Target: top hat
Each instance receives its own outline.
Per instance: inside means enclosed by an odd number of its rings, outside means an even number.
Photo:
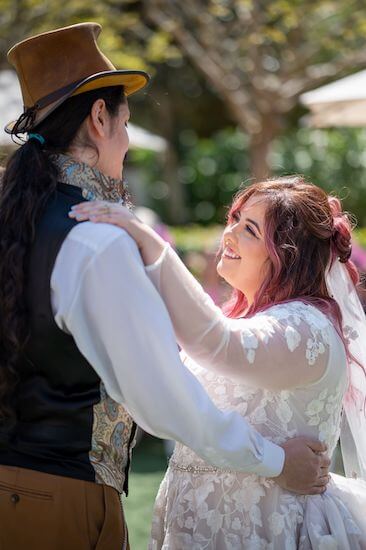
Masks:
[[[127,97],[142,88],[148,83],[149,76],[146,72],[138,70],[117,70],[109,60],[98,47],[96,41],[101,31],[101,27],[98,23],[87,22],[58,29],[31,37],[14,45],[8,52],[8,60],[16,68],[23,97],[24,111],[17,120],[6,124],[5,132],[12,134],[29,132],[43,120],[69,97],[99,88],[119,85],[124,87],[124,92]]]

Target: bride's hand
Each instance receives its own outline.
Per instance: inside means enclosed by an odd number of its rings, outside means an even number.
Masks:
[[[166,244],[164,240],[152,229],[141,221],[134,213],[124,206],[119,204],[102,201],[88,201],[77,204],[71,207],[71,211],[69,213],[69,217],[76,219],[78,221],[84,221],[89,220],[96,223],[108,223],[113,224],[127,231],[136,242],[139,249],[145,265],[152,264],[158,259]]]
[[[129,209],[122,205],[114,203],[110,203],[106,201],[97,200],[95,201],[85,201],[71,207],[71,211],[69,213],[69,217],[74,218],[78,221],[84,221],[88,220],[100,223],[112,223],[126,230],[132,220],[139,220]]]

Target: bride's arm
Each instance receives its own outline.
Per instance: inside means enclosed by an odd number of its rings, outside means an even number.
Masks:
[[[219,374],[237,381],[273,390],[287,389],[306,385],[314,382],[321,378],[327,367],[329,356],[329,338],[330,324],[323,316],[311,307],[301,303],[295,302],[276,307],[247,319],[228,319],[188,270],[175,252],[167,244],[161,255],[155,263],[146,266],[147,273],[165,302],[173,323],[178,342],[188,355],[201,365]]]
[[[322,376],[326,368],[329,354],[327,337],[329,326],[317,326],[321,321],[310,323],[306,306],[300,306],[300,310],[293,305],[285,305],[275,314],[274,310],[246,319],[228,319],[216,305],[170,247],[150,228],[141,222],[126,209],[113,205],[102,206],[97,204],[84,204],[78,211],[80,220],[89,218],[94,221],[114,223],[127,230],[137,243],[146,266],[147,273],[161,295],[170,314],[179,344],[197,362],[220,375],[232,378],[237,381],[271,389],[285,389],[314,382]]]

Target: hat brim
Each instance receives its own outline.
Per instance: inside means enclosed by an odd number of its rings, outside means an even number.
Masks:
[[[116,70],[114,71],[109,71],[95,74],[87,78],[76,86],[72,93],[70,94],[71,96],[75,95],[96,89],[111,86],[117,86],[119,85],[124,86],[124,92],[126,96],[131,95],[146,86],[150,78],[148,74],[143,71]]]
[[[145,71],[129,70],[115,70],[98,73],[90,76],[78,83],[64,95],[56,101],[45,107],[37,112],[34,122],[33,127],[37,126],[42,121],[65,101],[69,98],[93,90],[113,86],[123,86],[125,96],[129,96],[133,94],[146,86],[150,79],[149,75]],[[17,121],[11,121],[4,127],[5,133],[12,134]],[[30,129],[21,124],[17,125],[17,133],[28,132]]]

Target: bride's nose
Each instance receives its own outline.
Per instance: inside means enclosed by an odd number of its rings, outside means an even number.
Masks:
[[[225,246],[227,245],[229,246],[236,243],[236,237],[234,231],[234,226],[229,226],[231,227],[226,228],[223,235],[223,242]]]

